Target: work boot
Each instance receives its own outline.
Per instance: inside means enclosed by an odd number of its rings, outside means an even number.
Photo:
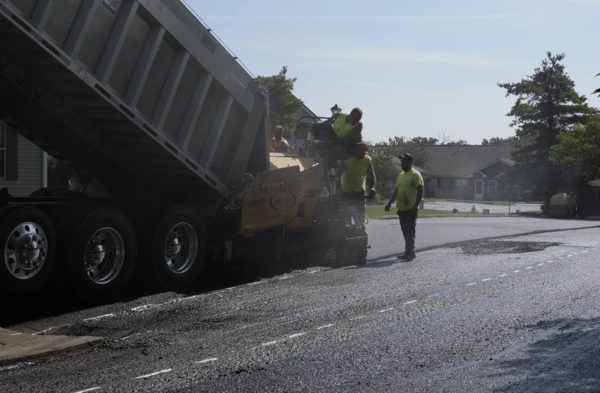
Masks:
[[[397,258],[402,262],[408,262],[413,260],[414,258],[415,260],[415,256],[414,252],[412,253],[406,253],[406,251],[403,255],[399,255]]]

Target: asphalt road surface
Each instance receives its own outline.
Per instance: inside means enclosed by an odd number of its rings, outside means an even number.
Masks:
[[[472,218],[445,218],[419,218],[417,229],[417,260],[402,264],[393,257],[381,258],[360,267],[331,268],[316,266],[268,273],[258,277],[225,281],[217,276],[183,293],[129,293],[118,303],[94,308],[60,304],[38,310],[32,303],[20,306],[35,311],[18,313],[5,328],[24,331],[44,330],[46,334],[106,336],[104,345],[78,354],[0,368],[2,392],[239,392],[335,392],[462,391],[485,392],[600,391],[600,312],[598,295],[600,234],[599,222],[508,217]],[[399,252],[402,245],[396,220],[372,220],[368,227],[372,246],[370,258]]]

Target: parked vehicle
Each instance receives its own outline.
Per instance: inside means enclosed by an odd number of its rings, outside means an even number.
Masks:
[[[575,217],[577,210],[577,197],[572,195],[568,193],[560,193],[553,195],[550,202],[549,215],[553,217]]]
[[[201,273],[207,249],[206,223],[232,198],[246,172],[255,174],[269,168],[267,140],[268,93],[179,0],[73,0],[57,1],[9,0],[0,2],[0,119],[81,176],[83,192],[42,189],[27,198],[10,197],[10,189],[0,192],[0,243],[5,259],[0,265],[0,286],[13,293],[28,292],[66,278],[82,298],[93,303],[106,302],[119,294],[134,274],[146,274],[168,289],[179,289],[193,282]]]
[[[0,286],[12,293],[27,293],[47,286],[70,285],[81,298],[93,304],[112,301],[127,285],[133,276],[151,280],[174,291],[192,284],[200,275],[207,256],[227,263],[234,269],[240,262],[279,262],[283,253],[325,252],[328,247],[337,248],[343,261],[366,262],[367,238],[364,227],[349,221],[348,208],[332,198],[329,162],[318,150],[314,159],[280,152],[268,159],[268,94],[179,0],[65,0],[61,1],[5,0],[0,3],[0,119],[74,171],[69,190],[40,189],[28,197],[13,197],[7,188],[0,189],[0,246],[5,260],[0,263]],[[221,211],[235,198],[245,174],[257,175],[253,189],[245,193],[240,211],[221,215]]]

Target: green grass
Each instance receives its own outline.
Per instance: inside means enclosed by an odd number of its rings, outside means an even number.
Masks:
[[[542,217],[543,212],[541,211],[531,211],[527,212],[521,212],[520,214],[521,216],[530,217],[538,217],[536,218]]]

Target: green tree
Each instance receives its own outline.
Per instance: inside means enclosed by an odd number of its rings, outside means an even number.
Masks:
[[[68,189],[68,182],[74,172],[68,167],[60,162],[55,158],[50,155],[47,155],[47,172],[48,186],[49,188]]]
[[[397,155],[397,150],[389,148],[387,149],[384,148],[376,151],[372,156],[372,162],[374,171],[376,176],[377,182],[394,183],[396,182],[398,175],[400,171],[392,162],[391,158],[395,155]]]
[[[388,142],[383,142],[379,145],[386,147],[402,147],[404,151],[409,153],[413,156],[414,164],[419,167],[424,168],[429,157],[426,148],[428,146],[437,144],[437,138],[415,137],[409,140],[402,136],[395,136],[388,139]],[[398,156],[398,149],[393,149],[391,150],[386,150],[388,156],[393,155]],[[393,150],[393,154],[391,152]]]
[[[292,94],[297,78],[287,78],[286,74],[288,70],[287,66],[283,66],[279,74],[267,77],[259,76],[257,78],[259,82],[266,86],[269,92],[269,125],[272,132],[277,125],[282,125],[284,128],[284,137],[290,137],[295,129],[295,121],[291,116],[302,107],[303,102]]]
[[[588,181],[600,177],[600,116],[596,115],[589,118],[585,125],[577,124],[566,132],[562,133],[557,136],[558,144],[551,147],[550,159],[556,163],[568,167],[572,166],[578,169]]]
[[[517,96],[516,102],[507,116],[514,118],[510,125],[516,128],[516,149],[512,154],[515,164],[508,175],[511,180],[521,183],[522,189],[536,189],[544,194],[545,206],[549,206],[550,197],[561,187],[563,169],[549,160],[550,147],[557,144],[557,136],[576,123],[585,121],[586,117],[596,111],[585,103],[586,99],[575,91],[575,85],[565,71],[565,66],[560,62],[565,58],[565,53],[554,56],[548,51],[547,56],[533,74],[516,83],[498,83],[499,87],[506,89],[506,96]]]
[[[518,139],[515,135],[512,137],[503,138],[499,137],[494,137],[489,139],[483,139],[482,141],[482,145],[485,146],[513,146],[517,143]]]

